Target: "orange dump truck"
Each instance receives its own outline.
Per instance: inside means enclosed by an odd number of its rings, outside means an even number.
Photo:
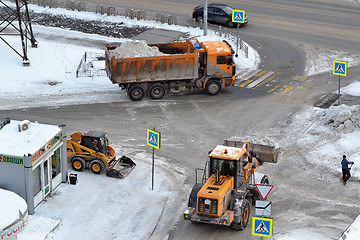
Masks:
[[[127,91],[128,95],[132,100],[137,101],[141,100],[147,92],[152,99],[161,99],[167,91],[182,93],[186,91],[198,89],[205,89],[208,94],[215,95],[219,93],[223,87],[233,86],[235,82],[235,65],[233,59],[233,51],[230,44],[225,41],[212,41],[200,42],[194,39],[188,39],[184,42],[179,42],[156,44],[148,44],[147,47],[158,50],[159,54],[155,55],[140,56],[141,52],[135,50],[133,55],[122,57],[114,53],[118,46],[114,46],[106,45],[105,56],[107,74],[112,82],[119,85],[122,89]]]

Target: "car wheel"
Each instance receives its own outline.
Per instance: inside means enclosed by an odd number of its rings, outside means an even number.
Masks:
[[[236,26],[236,24],[230,20],[229,20],[226,25],[228,26],[226,27],[232,28]]]
[[[196,21],[199,22],[203,22],[204,20],[202,15],[199,15],[196,17]]]

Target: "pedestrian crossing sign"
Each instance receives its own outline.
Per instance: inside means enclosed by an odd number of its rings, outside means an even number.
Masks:
[[[148,145],[154,148],[159,149],[160,149],[160,146],[161,136],[160,132],[157,132],[153,130],[147,129],[147,145]]]
[[[273,220],[272,218],[265,218],[255,217],[256,216],[252,217],[252,235],[257,236],[263,237],[267,237],[272,238]]]
[[[346,76],[347,74],[347,62],[339,61],[334,60],[333,63],[333,74],[335,75]]]
[[[232,13],[232,22],[241,23],[245,23],[245,11],[243,10],[233,10]]]

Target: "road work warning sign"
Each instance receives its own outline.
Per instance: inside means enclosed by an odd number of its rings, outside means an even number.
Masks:
[[[232,13],[232,22],[241,23],[245,23],[245,11],[243,10],[233,10]]]
[[[252,219],[252,235],[256,236],[267,237],[272,238],[273,220],[272,218],[265,218],[255,217],[255,215]]]

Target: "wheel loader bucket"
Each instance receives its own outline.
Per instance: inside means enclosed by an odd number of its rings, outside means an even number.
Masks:
[[[265,145],[252,143],[249,143],[249,151],[251,155],[251,156],[255,157],[258,161],[263,162],[268,162],[277,163],[277,160],[279,149],[274,146]]]
[[[262,162],[266,162],[277,163],[278,155],[280,149],[277,147],[271,144],[265,144],[253,143],[250,139],[250,140],[246,141],[249,145],[249,152],[251,156],[256,158],[258,161]],[[244,141],[232,140],[225,140],[224,143],[225,146],[242,147],[244,143]]]
[[[107,176],[115,178],[125,178],[133,169],[136,165],[134,161],[133,161],[129,158],[125,156],[122,156],[122,157],[113,162],[109,164],[109,167],[106,173]]]

